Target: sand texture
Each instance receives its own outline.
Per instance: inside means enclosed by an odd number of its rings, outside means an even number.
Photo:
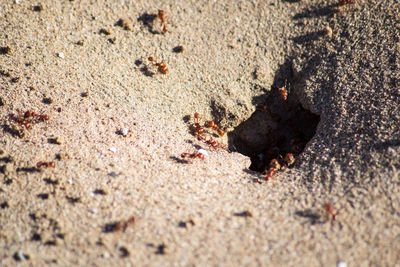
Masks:
[[[297,0],[235,1],[79,1],[4,1],[0,2],[0,224],[0,266],[335,266],[344,262],[349,266],[399,266],[400,258],[400,5],[399,0],[356,0],[341,6],[338,1]],[[279,170],[271,179],[266,180],[270,155],[277,156],[296,151],[294,165]],[[213,119],[226,133],[220,138],[212,128],[206,128],[205,140],[197,140],[194,112],[199,112],[201,125]],[[193,158],[201,148],[209,153],[204,159]],[[159,8],[165,11],[165,23],[157,16]],[[281,88],[286,88],[288,96],[283,100]],[[330,203],[334,210],[329,214],[325,203]]]

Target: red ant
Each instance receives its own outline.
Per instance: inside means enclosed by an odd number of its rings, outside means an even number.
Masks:
[[[163,30],[162,28],[163,33],[166,33],[167,32],[166,25],[165,13],[164,10],[158,10],[158,15],[157,15],[161,22],[161,26],[163,26]]]
[[[55,167],[55,163],[52,161],[48,162],[44,162],[40,161],[38,162],[37,162],[36,166],[39,168],[43,166],[44,167],[48,168],[49,167],[53,167],[53,168]]]
[[[158,67],[158,71],[161,73],[166,74],[168,71],[168,69],[166,65],[162,61],[160,62],[155,62],[155,59],[153,57],[149,57],[148,60],[152,62],[154,66],[157,66]]]
[[[281,166],[278,160],[276,159],[272,159],[270,162],[269,167],[272,169],[277,170],[281,169]]]
[[[355,0],[341,0],[339,4],[339,5],[343,5],[355,2]]]
[[[224,135],[224,131],[220,129],[218,125],[213,121],[209,121],[206,123],[206,127],[212,128],[217,131],[218,135],[222,137]]]
[[[207,155],[207,151],[203,149],[199,149],[199,151],[191,153],[182,153],[181,156],[183,158],[187,158],[185,157],[191,158],[193,159],[198,158],[202,160],[204,160],[205,156]]]
[[[204,133],[204,129],[200,126],[199,121],[200,117],[199,113],[195,112],[194,115],[194,120],[195,130],[198,135],[200,135]]]
[[[283,87],[279,89],[279,92],[283,100],[286,101],[287,99],[287,91],[285,87]]]
[[[125,220],[118,222],[114,225],[114,227],[113,231],[118,231],[122,230],[124,233],[128,226],[133,225],[135,221],[135,217],[133,216],[131,217],[127,220],[125,222]]]
[[[294,155],[291,153],[287,153],[283,160],[284,160],[285,164],[290,167],[290,166],[294,164],[295,160]]]
[[[274,168],[269,168],[269,169],[266,174],[265,180],[267,181],[272,178],[273,178],[273,177],[277,172],[278,171]]]
[[[328,213],[332,216],[332,220],[336,221],[334,220],[336,220],[337,213],[335,213],[335,211],[332,205],[328,202],[325,204],[325,208]]]

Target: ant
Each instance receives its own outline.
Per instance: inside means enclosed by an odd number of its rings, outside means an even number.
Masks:
[[[187,158],[185,157],[191,158],[193,159],[198,158],[202,160],[204,160],[205,156],[208,154],[206,150],[202,149],[200,149],[196,152],[190,153],[182,153],[181,156],[183,158]]]
[[[9,119],[19,124],[19,125],[23,125],[26,129],[30,129],[31,127],[31,123],[36,123],[49,120],[49,119],[48,115],[44,114],[38,114],[32,111],[28,110],[22,114],[22,112],[18,111],[18,115],[17,115],[13,113],[9,114]]]
[[[277,159],[273,159],[271,160],[269,165],[271,169],[273,169],[277,170],[281,169],[281,166],[278,160]]]
[[[339,4],[340,5],[342,6],[343,5],[355,2],[355,0],[341,0]]]
[[[154,66],[157,66],[158,67],[158,71],[161,73],[166,74],[168,71],[168,69],[164,62],[160,61],[162,62],[156,62],[154,58],[153,57],[149,57],[148,60],[152,62]]]
[[[332,205],[328,202],[325,204],[325,208],[328,214],[330,214],[332,216],[332,220],[334,220],[335,222],[337,214],[336,212],[335,214],[335,210]]]
[[[295,160],[294,155],[291,153],[287,153],[283,160],[288,167],[289,165],[289,167],[294,164]]]
[[[283,87],[279,89],[279,92],[283,100],[286,101],[287,99],[287,95],[288,97],[287,91],[285,87]]]
[[[53,167],[53,168],[55,167],[55,163],[53,161],[47,162],[46,162],[41,161],[37,162],[36,166],[39,168],[43,166],[44,167],[48,168],[49,167]]]
[[[201,118],[199,113],[195,112],[194,115],[194,122],[195,130],[198,135],[200,135],[204,133],[204,129],[200,126],[199,119]]]
[[[214,121],[209,121],[206,123],[206,127],[213,128],[216,132],[217,130],[218,135],[222,137],[224,135],[224,131],[221,129],[219,127]]]
[[[158,10],[158,15],[156,16],[160,19],[161,23],[161,26],[163,26],[163,30],[162,28],[163,33],[166,33],[167,32],[166,25],[165,11],[163,10]]]
[[[269,169],[266,174],[265,180],[267,181],[273,178],[273,177],[277,172],[278,171],[274,168],[269,168]]]

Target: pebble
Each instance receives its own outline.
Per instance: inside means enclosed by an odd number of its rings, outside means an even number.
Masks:
[[[331,27],[330,26],[326,26],[325,29],[326,34],[328,37],[332,37],[333,33],[333,31]]]
[[[14,254],[14,258],[15,260],[20,261],[25,260],[30,258],[26,255],[20,250],[18,251]]]
[[[117,148],[113,147],[112,147],[108,149],[110,150],[110,151],[114,153],[117,152]]]
[[[121,128],[120,131],[121,133],[124,137],[127,136],[130,130],[127,128]]]
[[[63,59],[65,58],[65,56],[63,52],[59,52],[61,53],[58,53],[58,57],[59,57]]]
[[[341,261],[337,263],[337,267],[347,267],[347,266],[346,262]]]
[[[199,148],[198,153],[204,155],[205,157],[208,156],[208,151],[204,149],[200,149]]]

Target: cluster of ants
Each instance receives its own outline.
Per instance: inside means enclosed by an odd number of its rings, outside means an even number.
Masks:
[[[266,174],[265,179],[267,181],[271,179],[283,166],[285,166],[289,167],[294,164],[295,160],[294,155],[293,153],[287,153],[284,158],[280,154],[277,159],[273,159],[270,161],[268,170],[266,170]]]
[[[191,128],[192,132],[197,138],[200,141],[215,149],[220,148],[226,148],[223,144],[215,140],[212,135],[215,135],[221,137],[224,135],[224,131],[213,121],[206,121],[202,126],[200,121],[201,117],[199,113],[195,111],[194,116],[194,122]],[[198,158],[203,160],[207,154],[207,151],[203,149],[199,149],[198,151],[191,153],[182,153],[181,156],[183,158],[191,158],[193,159]]]
[[[11,113],[8,116],[9,120],[20,125],[24,127],[28,130],[32,128],[32,125],[49,120],[49,116],[45,114],[39,114],[31,110],[28,110],[24,112],[17,110],[17,114]],[[54,168],[56,164],[52,161],[46,162],[42,161],[38,161],[36,165],[37,168],[45,167],[47,168],[51,167]]]
[[[20,125],[23,125],[26,129],[30,129],[32,124],[37,124],[37,123],[49,120],[49,119],[48,115],[44,114],[38,114],[32,111],[28,110],[25,112],[18,111],[18,115],[13,113],[9,114],[9,119],[14,122]]]
[[[192,130],[195,135],[199,141],[201,141],[215,149],[220,148],[224,148],[224,145],[213,138],[212,135],[215,134],[220,137],[224,136],[224,131],[213,121],[206,121],[204,125],[205,126],[201,126],[200,121],[201,117],[199,113],[195,112],[194,115],[194,123],[192,127]],[[206,129],[204,128],[212,129],[213,133]]]

